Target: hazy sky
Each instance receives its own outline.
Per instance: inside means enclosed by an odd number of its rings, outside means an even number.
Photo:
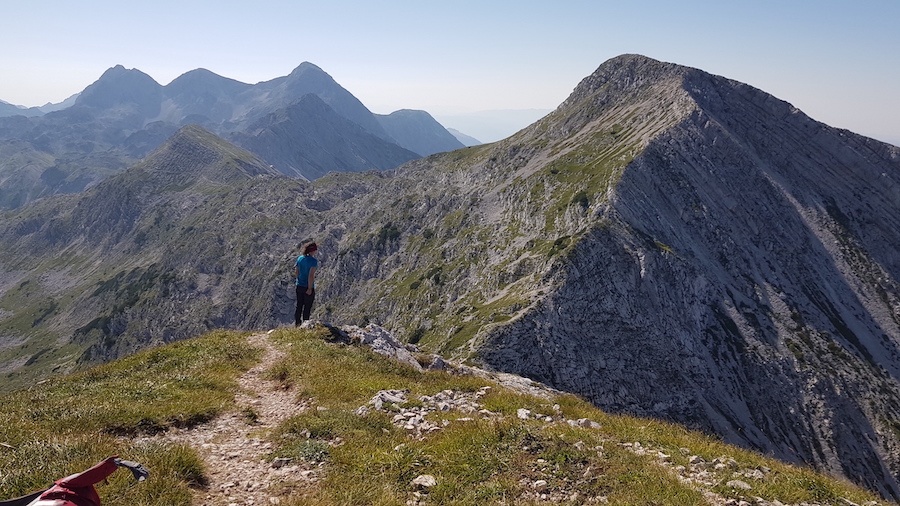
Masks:
[[[501,109],[552,109],[605,60],[623,53],[635,53],[697,68],[748,83],[795,105],[817,120],[900,145],[900,0],[757,0],[740,2],[716,0],[574,1],[483,0],[431,1],[229,1],[156,0],[152,2],[99,1],[0,0],[0,100],[28,106],[61,101],[95,81],[106,69],[117,64],[140,69],[162,84],[198,67],[251,84],[285,75],[305,60],[318,65],[377,114],[403,108],[424,109],[437,116]]]

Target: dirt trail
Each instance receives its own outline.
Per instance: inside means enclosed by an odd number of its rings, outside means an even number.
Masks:
[[[266,435],[282,421],[307,409],[307,403],[297,401],[295,392],[283,390],[276,382],[265,379],[264,373],[283,357],[284,353],[276,348],[264,332],[247,337],[248,346],[261,348],[265,351],[259,363],[240,377],[235,411],[224,414],[208,422],[189,429],[176,429],[146,440],[176,442],[192,446],[205,461],[208,481],[207,486],[196,491],[193,504],[207,506],[277,505],[293,490],[306,487],[321,476],[322,469],[303,462],[277,462],[277,469],[267,456],[273,446],[265,441]]]

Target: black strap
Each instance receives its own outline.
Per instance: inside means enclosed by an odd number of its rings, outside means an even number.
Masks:
[[[8,500],[0,501],[0,506],[26,506],[30,503],[36,499],[48,489],[32,492],[31,494]]]

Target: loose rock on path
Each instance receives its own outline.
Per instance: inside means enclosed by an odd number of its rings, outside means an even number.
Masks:
[[[299,403],[294,392],[282,389],[281,385],[264,377],[265,373],[285,355],[273,345],[265,332],[247,337],[247,345],[264,349],[261,361],[239,378],[239,393],[235,396],[236,410],[217,417],[209,422],[185,429],[173,429],[161,435],[143,438],[147,441],[162,441],[180,443],[193,447],[205,461],[207,482],[204,488],[195,491],[194,504],[208,506],[278,505],[292,490],[309,485],[320,477],[322,470],[313,464],[277,459],[273,462],[268,455],[273,448],[265,436],[282,421],[305,410],[308,406],[305,400]]]

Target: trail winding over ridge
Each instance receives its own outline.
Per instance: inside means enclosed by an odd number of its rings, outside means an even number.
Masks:
[[[293,491],[317,480],[321,474],[320,468],[314,464],[290,462],[276,468],[268,456],[274,447],[266,439],[268,433],[284,420],[305,410],[310,405],[305,401],[298,401],[295,393],[266,378],[264,374],[286,355],[272,343],[267,333],[257,333],[247,337],[248,346],[263,349],[261,360],[238,379],[239,391],[235,398],[235,409],[208,422],[188,429],[174,429],[164,434],[146,439],[184,444],[194,448],[205,461],[207,482],[205,487],[195,490],[194,504],[206,506],[259,505],[278,504]]]

